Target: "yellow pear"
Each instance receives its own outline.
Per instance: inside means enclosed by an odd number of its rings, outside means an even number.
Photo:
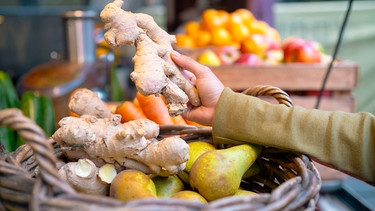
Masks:
[[[211,150],[215,150],[216,148],[211,144],[207,142],[201,141],[196,141],[188,143],[189,147],[189,159],[186,163],[186,168],[184,169],[186,172],[190,172],[191,167],[198,157],[204,153]]]
[[[122,201],[126,202],[138,199],[149,198],[156,198],[157,196],[156,189],[154,184],[150,177],[142,172],[137,170],[128,169],[122,171],[116,175],[111,184],[110,189],[110,196]]]
[[[171,198],[176,198],[180,199],[196,201],[204,203],[207,203],[207,200],[200,194],[194,191],[188,190],[184,190],[179,192],[178,192],[171,196]]]
[[[255,192],[247,190],[242,189],[238,189],[233,196],[239,196],[246,195],[250,195],[257,194]]]
[[[178,192],[184,190],[184,185],[180,178],[176,175],[172,175],[167,177],[157,176],[152,179],[155,185],[158,198],[159,197],[169,197]]]
[[[261,151],[262,147],[254,145],[244,144],[224,149],[211,150],[206,152],[197,158],[190,170],[189,179],[191,187],[196,190],[205,198],[209,201],[212,201],[224,197],[232,195],[239,189],[242,177],[246,171],[247,171],[257,158]]]
[[[186,182],[184,183],[189,183],[189,175],[191,167],[198,157],[204,153],[211,150],[215,150],[216,148],[211,144],[207,142],[201,141],[196,141],[188,143],[189,147],[189,159],[186,163],[186,166],[184,170],[179,172],[178,175],[182,181]]]

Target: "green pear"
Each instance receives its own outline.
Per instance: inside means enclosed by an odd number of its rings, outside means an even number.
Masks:
[[[177,176],[178,174],[178,176],[184,183],[189,184],[189,173],[188,173],[185,171],[182,171],[178,172]]]
[[[257,163],[253,163],[250,167],[250,168],[247,169],[242,178],[244,179],[249,178],[256,175],[260,172],[260,168],[258,164]]]
[[[189,178],[191,187],[196,190],[205,198],[209,201],[212,201],[217,199],[235,194],[240,186],[241,180],[244,174],[256,160],[261,151],[262,147],[254,145],[244,144],[224,149],[219,149],[205,152],[205,153],[198,157],[191,168]]]
[[[184,185],[180,178],[176,175],[172,175],[167,177],[157,176],[152,179],[155,185],[158,198],[159,197],[169,197],[178,192],[184,190]]]

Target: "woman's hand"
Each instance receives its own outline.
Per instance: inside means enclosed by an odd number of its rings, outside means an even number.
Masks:
[[[182,55],[175,51],[171,53],[172,60],[179,66],[183,68],[183,72],[196,86],[201,102],[201,106],[195,107],[188,103],[188,107],[187,112],[183,113],[183,117],[191,121],[193,121],[203,125],[211,126],[212,124],[217,102],[224,88],[224,86],[221,82],[211,70],[210,68],[199,63],[189,57]]]

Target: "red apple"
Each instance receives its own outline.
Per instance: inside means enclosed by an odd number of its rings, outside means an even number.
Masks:
[[[306,63],[320,63],[322,59],[322,53],[318,44],[314,41],[310,41],[295,37],[290,37],[286,39],[285,39],[282,44],[282,49],[284,53],[284,62],[287,63],[297,62]]]
[[[266,41],[267,43],[268,41],[268,47],[267,51],[280,50],[281,50],[281,45],[280,41],[273,39],[270,37],[265,37]]]
[[[297,62],[308,63],[320,63],[321,61],[321,53],[317,47],[311,42],[307,42],[297,50]]]
[[[222,65],[230,65],[234,63],[240,56],[241,54],[238,48],[234,46],[220,46],[215,49],[215,52],[218,56],[220,60]]]
[[[237,64],[241,64],[250,66],[254,66],[263,65],[264,63],[263,61],[258,55],[249,53],[245,53],[244,55],[243,53],[235,63]]]

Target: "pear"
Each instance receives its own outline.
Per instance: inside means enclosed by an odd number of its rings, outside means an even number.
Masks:
[[[219,149],[205,152],[205,153],[198,157],[191,168],[189,178],[190,184],[193,189],[198,191],[201,195],[209,201],[211,201],[228,196],[230,196],[236,193],[240,186],[241,180],[244,174],[256,160],[261,151],[262,147],[254,145],[244,144],[224,149]]]
[[[157,176],[152,179],[155,185],[158,198],[159,197],[169,197],[178,192],[184,190],[184,185],[180,178],[176,175],[172,175],[167,177]]]
[[[260,168],[258,164],[257,163],[253,163],[246,171],[243,176],[242,178],[244,179],[249,178],[256,175],[260,172]]]
[[[242,189],[238,189],[233,196],[239,196],[248,195],[252,195],[257,194],[255,192],[247,190]]]
[[[202,154],[208,151],[212,150],[216,150],[216,148],[211,144],[207,142],[201,141],[196,141],[188,143],[189,147],[189,158],[186,163],[186,167],[183,171],[190,172],[191,167],[198,157]]]
[[[157,196],[156,189],[155,185],[150,177],[144,173],[140,171],[131,169],[127,169],[122,171],[116,175],[112,182],[110,186],[110,196],[119,200],[127,202],[138,199],[151,198],[156,198]]]
[[[194,191],[190,190],[182,190],[184,191],[180,191],[171,196],[171,198],[183,199],[184,200],[196,201],[201,202],[205,204],[207,203],[207,200],[200,194]]]
[[[208,151],[212,150],[216,150],[216,148],[211,144],[207,142],[201,141],[196,141],[188,143],[189,147],[189,158],[186,163],[186,166],[184,170],[179,172],[178,175],[182,181],[183,181],[188,184],[189,182],[189,175],[191,167],[199,156]]]

